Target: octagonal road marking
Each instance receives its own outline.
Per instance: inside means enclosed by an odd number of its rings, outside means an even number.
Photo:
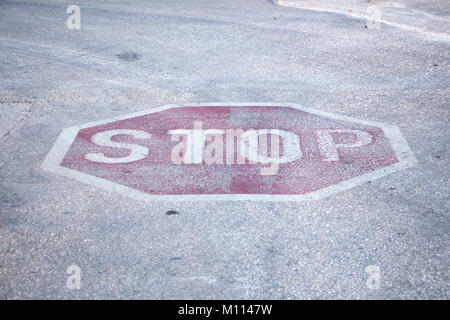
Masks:
[[[267,103],[212,103],[199,105],[170,105],[141,112],[64,129],[43,163],[42,169],[143,201],[226,200],[298,201],[319,199],[415,165],[417,161],[398,128],[394,126],[320,111],[293,104]]]

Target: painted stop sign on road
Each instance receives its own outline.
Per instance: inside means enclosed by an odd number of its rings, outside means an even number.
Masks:
[[[222,104],[167,106],[139,113],[68,128],[62,132],[43,164],[44,169],[141,200],[308,200],[317,199],[414,165],[416,161],[409,147],[397,127],[314,110],[291,104]]]

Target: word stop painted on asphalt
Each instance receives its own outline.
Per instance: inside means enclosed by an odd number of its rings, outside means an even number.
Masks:
[[[309,109],[297,105],[277,104],[211,104],[207,105],[167,106],[139,113],[64,129],[43,164],[44,169],[141,200],[308,200],[321,198],[328,195],[415,165],[416,159],[397,127]]]

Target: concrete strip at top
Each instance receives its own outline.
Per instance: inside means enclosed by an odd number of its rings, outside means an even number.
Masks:
[[[404,29],[423,33],[433,40],[444,41],[450,41],[450,32],[450,6],[444,1],[413,1],[398,0],[396,1],[372,0],[343,0],[339,1],[327,0],[273,0],[274,3],[281,6],[343,14],[367,20],[390,25]]]

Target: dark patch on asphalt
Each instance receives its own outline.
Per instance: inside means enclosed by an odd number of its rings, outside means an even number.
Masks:
[[[166,214],[167,215],[178,215],[179,213],[180,212],[173,210],[169,210],[171,211],[167,211]]]
[[[180,256],[178,257],[173,257],[169,259],[172,261],[180,260],[183,258]]]
[[[21,207],[24,203],[23,199],[18,196],[15,192],[12,192],[5,188],[0,188],[0,204],[3,208],[3,206],[7,206],[12,209],[16,208]]]
[[[128,52],[123,52],[119,54],[116,55],[116,56],[119,60],[127,62],[131,62],[139,60],[140,56],[138,53],[131,51],[126,51]]]
[[[273,247],[267,247],[269,248],[265,248],[265,250],[270,256],[274,256],[275,254],[276,249]]]

